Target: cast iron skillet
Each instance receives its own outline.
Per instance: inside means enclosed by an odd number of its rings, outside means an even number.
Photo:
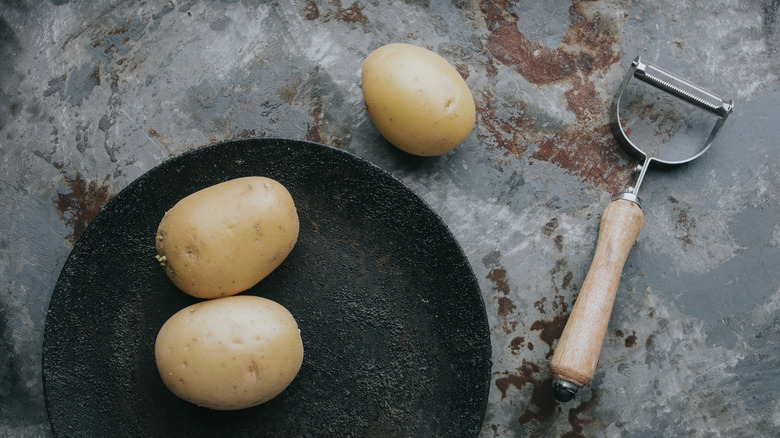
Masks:
[[[486,312],[477,283],[467,259],[445,224],[421,199],[386,172],[364,160],[334,148],[309,142],[273,139],[250,139],[213,144],[184,154],[155,167],[120,192],[92,222],[71,253],[56,284],[46,320],[43,350],[43,377],[48,414],[55,436],[199,437],[286,436],[454,437],[478,435],[484,415],[490,379],[491,349]],[[305,349],[304,363],[294,382],[278,397],[258,407],[229,412],[211,411],[180,400],[166,389],[156,370],[153,347],[158,329],[175,311],[199,301],[174,288],[155,259],[154,236],[161,216],[179,199],[202,188],[239,176],[270,176],[286,186],[296,202],[300,220],[300,237],[290,256],[272,274],[244,294],[267,297],[287,307],[299,322]]]

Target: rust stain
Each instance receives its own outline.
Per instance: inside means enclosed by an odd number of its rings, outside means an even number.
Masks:
[[[558,227],[559,221],[557,218],[551,218],[542,228],[542,233],[546,236],[550,236],[554,230]]]
[[[632,330],[632,334],[626,337],[625,342],[625,347],[630,348],[632,348],[636,346],[637,340],[636,332]]]
[[[148,131],[149,136],[153,139],[161,146],[170,154],[173,155],[177,152],[185,148],[185,146],[164,134],[164,133],[158,131],[151,127]]]
[[[598,398],[595,392],[592,397],[586,401],[582,402],[579,406],[570,408],[567,418],[572,430],[560,436],[563,438],[578,438],[588,436],[584,433],[586,425],[591,427],[589,429],[603,431],[603,424],[599,421],[585,416],[583,415],[598,403]]]
[[[553,418],[556,409],[560,409],[552,391],[553,379],[550,377],[540,382],[535,383],[533,389],[530,399],[530,402],[524,411],[518,419],[519,424],[526,424],[536,419],[546,419]]]
[[[537,320],[531,325],[530,330],[535,331],[540,331],[539,338],[549,346],[549,352],[544,356],[548,359],[552,357],[554,351],[553,344],[561,335],[568,319],[568,314],[566,315],[560,315],[556,316],[551,320]]]
[[[101,84],[100,73],[100,67],[98,63],[95,68],[93,72],[90,76],[92,78],[95,85],[98,86]]]
[[[112,30],[107,33],[110,35],[115,35],[125,33],[128,31],[128,25],[133,21],[129,18],[126,18],[126,19],[125,23],[120,26],[117,26]]]
[[[510,341],[510,349],[513,354],[516,354],[525,347],[530,351],[533,351],[535,345],[531,342],[525,342],[525,338],[519,335]]]
[[[510,349],[512,353],[516,353],[520,351],[523,347],[524,346],[525,338],[521,336],[517,337],[516,337],[510,341]]]
[[[592,78],[602,77],[609,67],[620,60],[620,36],[598,12],[586,16],[587,2],[575,2],[569,9],[570,24],[560,46],[553,49],[531,40],[518,30],[518,17],[507,11],[508,2],[482,1],[480,7],[490,32],[486,42],[486,50],[498,62],[512,68],[534,85],[544,85],[559,83],[570,88],[564,93],[568,109],[577,119],[576,125],[557,131],[536,130],[536,137],[529,142],[538,144],[531,158],[552,163],[578,177],[584,183],[604,188],[616,195],[628,181],[631,160],[620,149],[609,128],[608,105],[600,97]],[[521,158],[529,147],[529,143],[519,143],[514,139],[507,138],[514,128],[497,117],[490,101],[486,100],[479,108],[480,120],[497,144],[509,154]]]
[[[349,23],[356,23],[367,24],[368,21],[366,16],[362,12],[358,3],[356,2],[352,3],[348,8],[342,8],[340,0],[334,0],[333,3],[337,8],[336,17],[337,20]]]
[[[652,345],[653,343],[654,335],[652,334],[648,336],[645,343],[645,347],[649,349]]]
[[[494,285],[491,289],[501,293],[505,296],[500,296],[497,298],[498,304],[498,316],[505,317],[514,312],[517,308],[511,299],[506,296],[510,293],[510,288],[506,278],[507,272],[505,268],[492,268],[489,272],[486,278],[492,281]],[[504,329],[507,333],[511,333],[511,329],[504,324]]]
[[[519,158],[523,156],[530,143],[530,139],[526,138],[526,133],[535,132],[535,129],[530,129],[534,122],[525,117],[525,104],[519,104],[513,108],[505,110],[510,114],[502,116],[498,114],[495,99],[491,92],[487,91],[481,94],[479,99],[476,103],[476,110],[479,120],[478,136],[482,139],[490,138],[495,141],[499,148]]]
[[[550,304],[553,311],[566,313],[568,309],[568,305],[565,300],[565,296],[556,293]],[[546,313],[545,305],[548,301],[547,297],[543,297],[534,303],[534,307],[542,314]],[[568,287],[571,281],[572,274],[570,270],[564,277],[562,287]],[[554,287],[557,293],[559,289],[555,283],[555,279],[553,278]]]
[[[682,235],[677,237],[678,239],[683,241],[685,245],[693,244],[691,233],[691,230],[696,227],[696,222],[695,218],[690,216],[687,210],[674,205],[672,211],[676,214],[677,220],[675,224],[675,228],[682,231]],[[677,204],[677,200],[673,197],[669,197],[673,204]]]
[[[65,183],[69,190],[65,192],[58,192],[55,202],[60,220],[72,230],[66,238],[71,244],[75,244],[78,239],[86,229],[89,224],[113,196],[109,192],[109,187],[106,183],[109,177],[106,177],[101,184],[96,181],[87,181],[79,172],[73,177],[65,176]],[[54,166],[62,169],[62,164],[58,164]]]
[[[550,49],[527,38],[517,30],[517,18],[498,5],[504,2],[483,1],[481,7],[491,33],[488,38],[487,47],[490,53],[504,64],[513,66],[515,70],[531,82],[538,85],[558,81],[568,77],[575,73],[576,67],[570,54],[554,49]]]
[[[536,364],[523,359],[521,366],[516,370],[520,373],[507,373],[505,377],[500,377],[495,380],[496,387],[501,391],[502,399],[506,398],[508,389],[512,386],[514,386],[518,389],[522,389],[525,384],[529,383],[536,384],[538,382],[534,375],[539,372],[541,368]]]
[[[620,53],[615,49],[619,46],[620,35],[602,22],[600,14],[596,13],[589,19],[583,12],[579,3],[575,3],[569,8],[570,24],[560,46],[554,50],[529,39],[519,31],[517,26],[518,18],[508,12],[500,5],[505,2],[482,1],[481,8],[491,33],[487,41],[487,49],[494,57],[506,65],[511,66],[533,84],[541,85],[577,77],[584,77],[586,81],[591,74],[608,69],[612,64],[620,59]]]
[[[486,278],[490,280],[494,283],[493,290],[503,293],[504,295],[508,295],[510,288],[506,278],[507,273],[506,269],[502,268],[494,268],[488,274]]]
[[[258,132],[254,129],[244,129],[234,134],[232,138],[237,139],[242,139],[258,137]]]
[[[611,133],[608,123],[591,130],[584,129],[579,132],[568,132],[555,133],[540,142],[537,150],[533,153],[532,158],[553,163],[579,177],[581,181],[606,188],[614,195],[618,193],[624,186],[628,178],[627,171],[632,167],[630,158],[620,149]],[[624,175],[619,178],[614,177],[616,173]]]
[[[546,236],[551,236],[558,227],[560,221],[556,218],[551,218],[542,228],[542,234]],[[561,234],[554,236],[553,242],[558,252],[562,252],[563,248],[563,242],[564,238]]]
[[[313,122],[308,128],[306,135],[306,140],[313,142],[320,143],[324,143],[326,142],[322,134],[322,117],[323,113],[322,106],[322,102],[318,99],[314,104],[310,114]]]
[[[560,414],[562,406],[555,400],[552,385],[553,378],[543,371],[542,367],[537,364],[524,360],[515,372],[504,372],[502,376],[495,379],[495,384],[501,393],[502,399],[506,398],[511,387],[522,389],[527,385],[532,385],[531,395],[526,406],[517,419],[518,424],[527,425],[532,422],[547,423]],[[567,418],[572,430],[561,435],[563,437],[572,438],[584,436],[586,425],[593,429],[604,426],[600,422],[584,415],[599,402],[594,389],[591,398],[582,402],[578,406],[570,408]],[[533,434],[529,436],[537,436]]]
[[[542,298],[534,303],[534,307],[542,314],[546,313],[544,307],[544,303],[548,302],[546,297],[542,297]]]
[[[306,18],[311,20],[319,18],[326,22],[335,19],[338,21],[349,23],[354,25],[358,23],[364,25],[368,23],[368,19],[363,13],[358,2],[353,2],[349,7],[343,8],[341,0],[331,0],[329,3],[334,9],[322,14],[316,5],[310,2],[304,11]]]
[[[320,12],[318,7],[315,2],[309,2],[304,9],[304,16],[306,20],[314,20],[320,17]]]
[[[574,289],[571,283],[573,278],[573,272],[569,270],[565,273],[561,281],[560,288],[558,284],[556,277],[561,273],[565,271],[567,267],[567,261],[564,259],[558,259],[554,268],[550,272],[551,277],[555,294],[555,299],[552,304],[554,310],[561,308],[564,313],[568,307],[563,296],[560,293],[561,290]]]
[[[502,327],[505,333],[509,334],[516,330],[517,325],[517,321],[508,321],[506,317],[515,312],[517,307],[512,300],[507,296],[510,292],[510,288],[506,278],[507,272],[505,268],[497,267],[490,270],[486,277],[494,283],[492,290],[499,292],[503,295],[496,298],[498,305],[498,314],[503,320]]]
[[[626,337],[625,336],[624,344],[627,348],[631,348],[636,346],[638,338],[635,331],[632,331],[632,334]],[[626,334],[620,329],[615,329],[614,332],[616,337],[623,338]],[[646,346],[649,347],[652,343],[652,336],[651,334],[646,343]]]
[[[569,287],[573,278],[573,273],[572,271],[568,271],[565,275],[563,279],[561,286],[564,289],[570,288]]]
[[[535,419],[540,419],[553,417],[560,408],[554,397],[552,389],[552,377],[541,379],[537,376],[542,373],[539,365],[524,360],[516,373],[508,373],[503,377],[497,378],[495,382],[497,388],[501,391],[502,399],[506,398],[508,389],[513,386],[521,390],[526,384],[531,384],[533,387],[531,396],[527,405],[522,413],[518,418],[519,424],[526,424]]]
[[[468,65],[460,63],[455,65],[455,68],[464,80],[468,78],[470,75],[470,71]]]
[[[572,111],[580,122],[586,122],[592,119],[597,119],[603,115],[605,103],[600,98],[594,84],[590,82],[585,82],[579,86],[568,90],[565,94],[568,109]]]
[[[516,306],[510,298],[504,297],[499,297],[498,300],[499,307],[498,312],[499,316],[505,317],[514,312]]]

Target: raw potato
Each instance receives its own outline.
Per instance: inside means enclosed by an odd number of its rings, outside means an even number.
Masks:
[[[279,266],[292,250],[297,240],[299,229],[298,215],[291,195],[283,185],[273,179],[262,177],[245,177],[228,181],[203,189],[184,198],[166,213],[160,222],[156,236],[157,257],[171,281],[184,292],[199,298],[215,298],[233,295],[251,288]]]
[[[432,51],[409,44],[396,43],[382,46],[368,55],[362,67],[362,86],[364,100],[369,117],[379,132],[393,145],[408,153],[421,156],[435,156],[449,152],[463,142],[473,129],[476,115],[474,101],[467,85],[459,73],[447,61]]]
[[[303,348],[299,329],[294,318],[282,305],[264,298],[243,295],[200,302],[177,312],[160,328],[155,345],[155,356],[159,373],[166,386],[180,398],[203,407],[219,410],[237,410],[261,404],[280,394],[295,378],[302,364]]]

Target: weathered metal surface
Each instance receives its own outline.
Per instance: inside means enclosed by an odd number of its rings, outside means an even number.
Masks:
[[[315,140],[354,153],[393,173],[430,204],[455,234],[478,276],[490,319],[494,355],[493,380],[482,435],[488,437],[688,434],[702,436],[778,435],[780,428],[780,408],[773,388],[778,384],[780,288],[778,281],[780,138],[776,113],[780,102],[778,1],[578,1],[272,2],[196,1],[160,2],[32,2],[17,0],[0,5],[0,134],[2,166],[0,177],[0,364],[0,436],[46,436],[50,433],[42,393],[40,354],[46,310],[56,278],[74,242],[103,205],[122,188],[166,158],[218,140],[262,136]],[[555,404],[550,387],[549,358],[587,269],[594,248],[601,209],[628,183],[633,162],[608,132],[608,106],[629,63],[637,54],[736,101],[736,109],[711,150],[686,168],[650,173],[642,188],[645,226],[627,261],[596,378],[571,404]],[[433,49],[454,64],[471,88],[478,110],[477,128],[461,147],[443,157],[420,160],[397,151],[378,136],[363,110],[359,72],[363,58],[378,45],[401,41]],[[676,115],[647,113],[662,138],[671,138]]]

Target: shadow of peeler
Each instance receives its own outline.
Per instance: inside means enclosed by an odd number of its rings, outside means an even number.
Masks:
[[[630,155],[639,161],[636,182],[606,207],[601,217],[599,234],[594,257],[552,358],[551,365],[555,398],[562,403],[574,398],[581,387],[589,383],[594,376],[615,298],[621,273],[627,257],[642,227],[643,218],[638,191],[649,167],[669,168],[691,162],[707,151],[733,109],[733,102],[724,100],[708,91],[637,57],[633,62],[620,87],[611,111],[615,119],[611,122],[613,134]],[[620,120],[621,101],[632,77],[637,79],[715,116],[717,120],[703,146],[691,152],[685,152],[683,157],[674,154],[671,159],[654,148],[639,148],[629,137],[629,132]]]

